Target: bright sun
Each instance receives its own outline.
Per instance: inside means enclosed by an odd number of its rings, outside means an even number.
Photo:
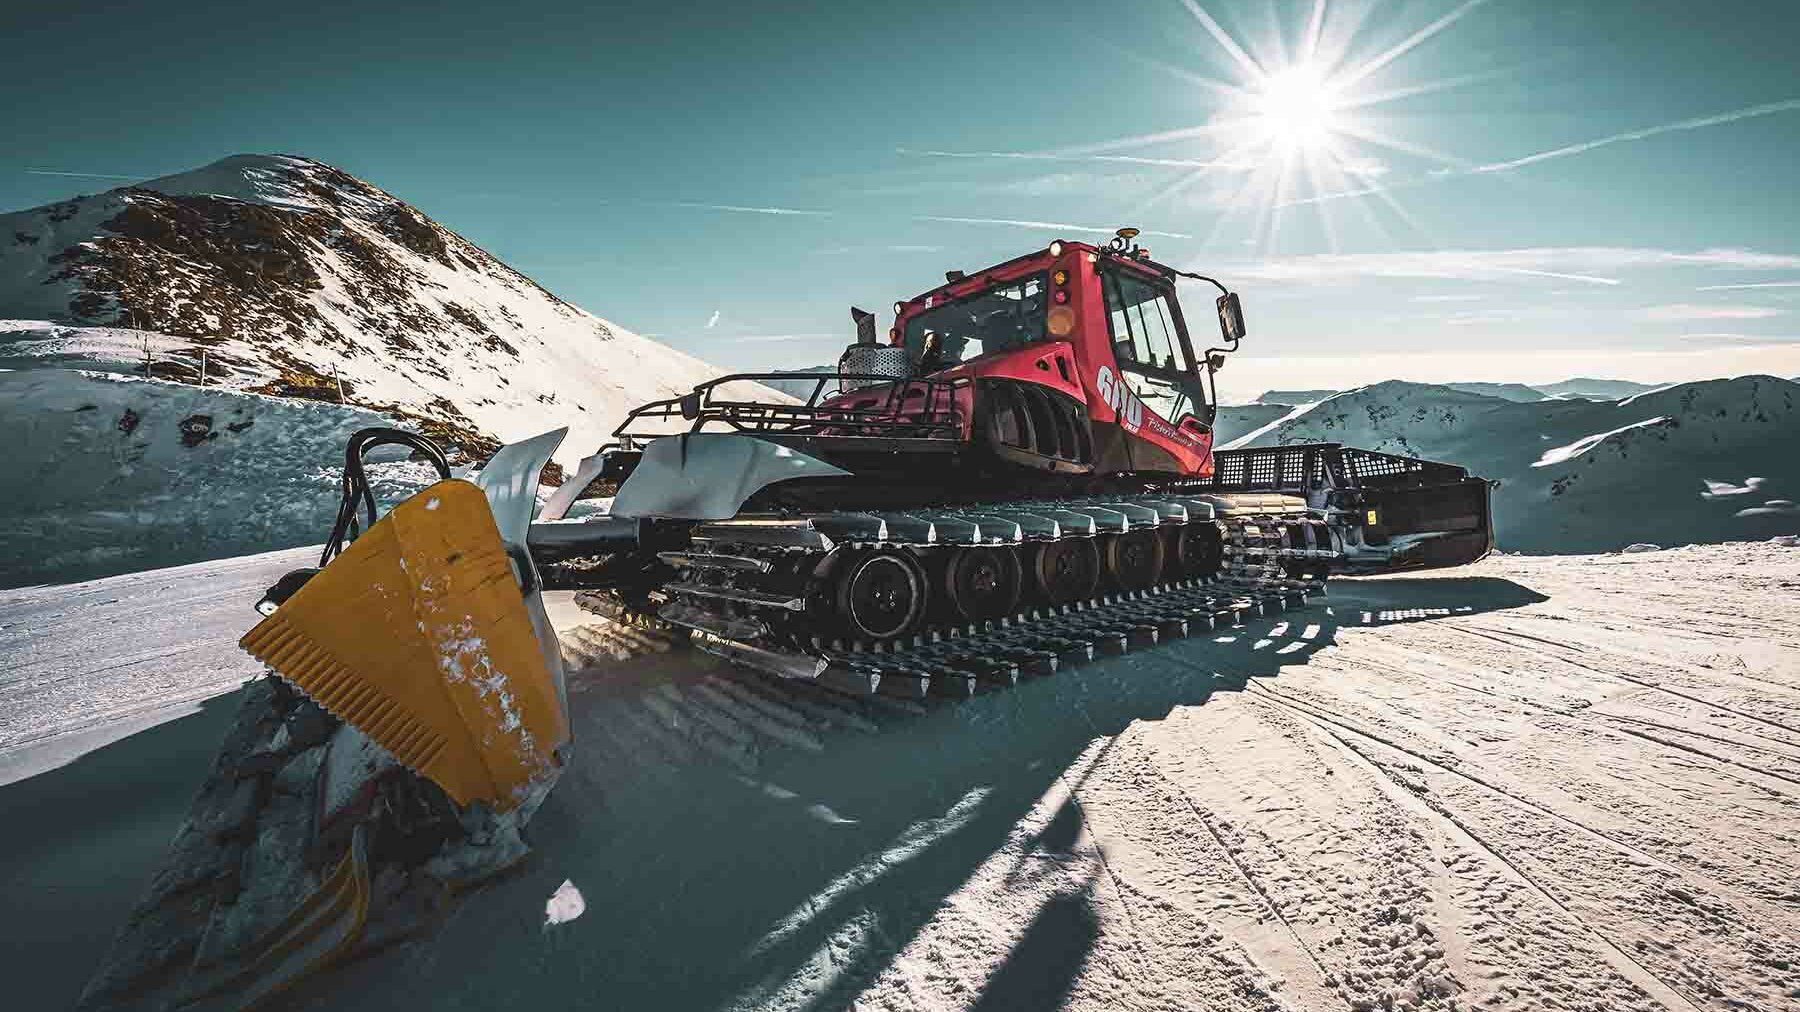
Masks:
[[[1455,5],[1422,27],[1409,31],[1398,17],[1374,32],[1366,18],[1383,0],[1294,0],[1286,4],[1238,5],[1268,7],[1267,31],[1239,40],[1208,12],[1209,0],[1179,0],[1218,49],[1201,53],[1224,70],[1222,77],[1167,66],[1214,101],[1210,117],[1197,124],[1061,149],[1050,156],[1101,159],[1183,170],[1151,190],[1133,211],[1142,214],[1160,204],[1203,209],[1215,216],[1206,246],[1236,232],[1247,243],[1273,249],[1287,208],[1304,209],[1331,249],[1338,248],[1337,200],[1355,200],[1363,221],[1380,230],[1392,218],[1423,231],[1391,191],[1403,185],[1383,177],[1423,161],[1456,168],[1467,162],[1392,133],[1379,109],[1392,103],[1456,87],[1476,77],[1421,79],[1404,72],[1402,60],[1480,6],[1484,0],[1436,0],[1436,6]],[[1117,152],[1176,143],[1192,144],[1154,157]],[[1378,216],[1359,201],[1370,196],[1392,214]],[[1301,15],[1293,23],[1277,7]]]
[[[1256,88],[1252,110],[1252,119],[1263,140],[1281,149],[1313,150],[1329,142],[1338,127],[1339,96],[1319,70],[1311,65],[1301,63],[1265,77]]]

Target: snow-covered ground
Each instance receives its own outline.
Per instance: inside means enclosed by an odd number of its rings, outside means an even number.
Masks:
[[[89,577],[323,541],[335,516],[345,440],[358,428],[394,423],[380,414],[345,406],[83,370],[35,369],[0,372],[0,418],[6,438],[7,495],[0,497],[0,587]],[[388,502],[417,490],[436,476],[428,464],[398,461],[370,466],[371,483]]]
[[[1588,557],[1499,557],[1447,574],[1336,583],[1327,604],[1052,676],[957,705],[881,710],[859,723],[765,700],[756,717],[714,663],[681,651],[612,660],[577,613],[559,603],[569,651],[593,659],[570,683],[579,757],[532,824],[534,855],[525,870],[467,896],[436,933],[306,987],[293,1002],[307,1008],[913,1009],[1779,1008],[1800,1006],[1800,633],[1789,620],[1800,588],[1800,549],[1760,543]],[[224,698],[154,727],[144,708],[218,690],[253,670],[226,645],[252,619],[247,603],[302,552],[0,595],[0,685],[11,720],[0,731],[0,824],[7,825],[0,966],[22,1008],[66,1006],[158,860],[231,715]]]

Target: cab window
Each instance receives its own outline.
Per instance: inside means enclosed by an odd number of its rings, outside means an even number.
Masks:
[[[1116,268],[1102,273],[1110,336],[1121,375],[1130,390],[1152,410],[1168,421],[1179,423],[1184,416],[1205,414],[1206,399],[1185,341],[1171,290],[1134,276]]]
[[[1177,333],[1168,290],[1113,270],[1103,275],[1110,330],[1117,358],[1122,364],[1131,363],[1168,372],[1191,373],[1184,345]]]
[[[928,310],[907,320],[903,340],[913,360],[926,371],[934,371],[993,352],[1010,350],[1044,338],[1046,314],[1046,275],[1039,273],[1005,283]]]

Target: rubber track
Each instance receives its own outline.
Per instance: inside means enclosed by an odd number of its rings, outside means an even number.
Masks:
[[[800,600],[790,583],[784,592],[779,576],[839,548],[903,550],[920,546],[897,538],[835,538],[828,547],[773,546],[764,540],[731,541],[732,521],[717,526],[703,546],[716,556],[766,560],[775,576],[748,570],[725,573],[702,565],[684,568],[683,577],[667,587],[672,598],[661,617],[694,629],[692,645],[749,667],[849,694],[916,700],[932,696],[959,698],[1082,663],[1241,623],[1243,618],[1300,606],[1324,589],[1324,580],[1292,578],[1282,570],[1284,560],[1303,559],[1315,565],[1333,553],[1290,543],[1293,521],[1317,517],[1297,511],[1288,514],[1179,521],[1217,525],[1223,539],[1223,568],[1217,577],[1176,579],[1146,589],[1105,594],[1072,604],[1036,607],[999,620],[961,625],[939,623],[903,640],[876,642],[829,640],[809,632],[806,615],[770,602],[782,598]],[[825,514],[813,520],[823,529],[840,529],[866,514]],[[745,636],[706,625],[710,619],[760,628],[760,635]],[[703,586],[710,592],[743,592],[758,599],[748,602],[680,588]],[[994,513],[1018,513],[1029,507],[1012,504],[987,508]],[[959,516],[981,516],[983,507],[957,507]],[[1143,495],[1118,500],[1130,506],[1159,498]],[[1026,539],[1016,544],[1024,548],[1050,539]],[[1163,531],[1172,525],[1165,521],[1147,529]],[[709,551],[683,553],[701,560]],[[1048,511],[1069,506],[1046,504]]]

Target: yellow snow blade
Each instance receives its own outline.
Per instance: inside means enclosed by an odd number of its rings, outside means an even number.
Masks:
[[[568,740],[568,725],[502,541],[483,492],[466,481],[445,479],[395,507],[240,641],[240,646],[333,713],[370,737],[411,769],[439,784],[459,806],[482,800],[500,812],[512,809],[527,795],[532,779],[553,769],[556,749]]]

